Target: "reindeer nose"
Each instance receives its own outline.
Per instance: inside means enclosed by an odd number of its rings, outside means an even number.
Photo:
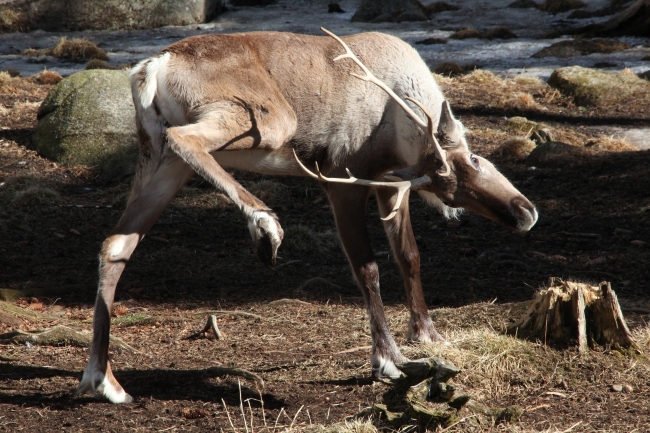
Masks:
[[[537,223],[538,215],[537,211],[533,204],[528,201],[524,196],[514,198],[511,202],[511,208],[517,219],[517,230],[521,232],[527,232]]]

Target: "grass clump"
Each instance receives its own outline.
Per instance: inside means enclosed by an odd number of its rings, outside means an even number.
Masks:
[[[457,31],[448,37],[455,39],[468,39],[472,38],[483,39],[508,39],[517,38],[517,35],[506,27],[500,26],[501,27],[492,28],[482,32],[477,30],[473,28],[468,28]]]
[[[434,68],[433,73],[449,77],[453,77],[466,74],[467,72],[466,68],[454,62],[442,62]]]
[[[556,14],[569,11],[570,10],[577,9],[587,6],[582,0],[545,0],[539,7],[540,10]]]
[[[318,232],[304,225],[299,224],[286,227],[284,231],[284,237],[282,247],[284,250],[296,253],[314,252],[323,255],[331,255],[333,251],[339,244],[337,235],[333,231]]]
[[[461,39],[480,38],[481,33],[477,30],[473,28],[466,28],[457,31],[450,35],[449,37],[453,39]]]
[[[1,71],[0,74],[0,87],[1,87],[7,84],[11,81],[13,77],[10,75],[8,71]]]
[[[534,142],[528,138],[524,137],[515,137],[507,140],[498,147],[493,154],[493,156],[503,159],[511,159],[518,160],[526,158],[536,146]]]
[[[7,8],[0,8],[0,33],[9,32],[13,32],[20,31],[24,20],[23,16],[20,12]]]
[[[32,185],[26,189],[15,192],[12,202],[17,205],[26,205],[47,203],[51,202],[55,202],[59,200],[60,196],[57,192],[50,188],[38,185]]]
[[[611,137],[602,135],[597,138],[593,140],[587,141],[584,146],[593,150],[606,151],[616,152],[620,152],[639,151],[636,147],[629,143],[624,139],[618,139]]]
[[[57,58],[78,61],[83,61],[91,59],[97,59],[107,61],[108,57],[107,53],[92,42],[81,38],[68,39],[63,36],[59,41],[56,46],[44,49],[28,49],[23,52],[24,55],[32,57],[45,55],[52,56]]]
[[[288,200],[291,197],[289,189],[284,185],[274,180],[262,179],[264,180],[249,182],[246,186],[247,190],[255,196],[267,204],[272,205]]]
[[[430,15],[436,13],[447,11],[453,11],[461,9],[457,6],[447,3],[443,1],[439,1],[431,4],[425,7],[425,14]]]
[[[106,62],[106,61],[98,59],[92,59],[86,64],[85,68],[86,70],[99,69],[105,69],[111,70],[115,69]]]
[[[45,70],[35,75],[31,78],[34,83],[45,85],[54,85],[59,83],[63,78],[58,72],[45,69]]]

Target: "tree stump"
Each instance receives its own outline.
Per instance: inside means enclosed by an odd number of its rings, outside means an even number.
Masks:
[[[619,348],[629,348],[634,346],[629,329],[626,323],[616,296],[609,282],[604,281],[595,286],[582,283],[571,282],[552,277],[549,280],[548,289],[540,291],[529,308],[519,321],[508,327],[507,332],[524,338],[541,340],[545,345],[548,341],[565,342],[571,340],[577,340],[580,353],[598,345]]]

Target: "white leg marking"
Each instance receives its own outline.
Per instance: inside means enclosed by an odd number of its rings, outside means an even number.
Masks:
[[[250,217],[249,216],[248,227],[253,241],[257,242],[262,235],[262,227],[264,227],[275,245],[281,242],[282,238],[279,232],[276,220],[265,211],[254,211]]]
[[[119,257],[122,253],[124,249],[126,242],[126,238],[125,236],[121,236],[116,239],[111,241],[110,245],[109,254],[111,258],[115,258]]]
[[[373,367],[373,372],[375,372],[377,376],[386,378],[397,379],[403,375],[403,374],[395,365],[393,361],[383,357],[383,356],[377,354],[373,354],[371,358],[371,364]]]
[[[121,386],[116,387],[109,379],[107,375],[105,375],[96,369],[93,361],[91,360],[84,373],[77,390],[77,394],[97,393],[103,396],[112,403],[116,404],[123,403],[129,403],[133,401],[133,398],[128,394],[127,394]]]

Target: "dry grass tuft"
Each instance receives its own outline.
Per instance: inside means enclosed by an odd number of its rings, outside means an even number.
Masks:
[[[323,255],[330,255],[338,247],[339,243],[338,236],[332,231],[318,232],[304,225],[293,225],[285,228],[284,233],[284,239],[281,247],[286,251],[297,253],[312,252],[316,252]]]
[[[443,62],[437,65],[433,71],[436,75],[437,74],[448,77],[452,77],[465,74],[467,72],[464,67],[454,62]]]
[[[86,64],[85,68],[86,70],[101,69],[106,69],[111,70],[115,69],[115,68],[109,65],[106,61],[98,59],[92,59]]]
[[[91,59],[97,59],[107,61],[108,57],[107,53],[92,42],[84,39],[77,38],[68,40],[66,37],[62,37],[59,41],[56,46],[44,49],[28,49],[23,52],[24,55],[32,57],[46,55],[64,59],[79,61],[83,61]]]
[[[426,15],[430,15],[436,13],[447,11],[453,11],[461,9],[457,6],[447,3],[443,1],[439,1],[431,4],[425,7]]]
[[[63,78],[58,72],[54,71],[45,70],[31,77],[32,81],[38,84],[49,85],[54,85],[59,83]]]
[[[3,86],[11,81],[13,77],[12,78],[8,71],[1,71],[0,74],[0,87]]]
[[[449,37],[453,39],[463,39],[476,38],[480,38],[481,34],[479,31],[473,28],[466,28],[457,31],[450,35]]]
[[[315,425],[311,427],[306,427],[302,426],[295,429],[286,430],[287,432],[294,433],[292,431],[310,433],[376,433],[379,431],[373,424],[371,420],[353,420],[351,421],[346,421],[329,425]]]
[[[106,52],[98,47],[96,44],[84,39],[75,39],[67,40],[64,36],[52,50],[52,55],[58,58],[78,60],[95,59],[108,60],[108,56]]]
[[[16,11],[6,8],[0,8],[0,32],[13,32],[21,30],[21,24],[23,23],[24,19],[22,14]]]
[[[559,13],[581,8],[587,5],[581,0],[546,0],[539,6],[540,10],[553,13]]]
[[[544,81],[538,77],[534,76],[518,76],[512,79],[515,83],[522,86],[529,87],[541,87],[545,85]]]
[[[502,26],[489,29],[483,33],[482,33],[481,37],[487,39],[510,39],[517,38],[516,34],[506,27]]]
[[[593,150],[605,151],[620,152],[638,151],[638,149],[634,146],[629,143],[624,139],[616,139],[612,137],[602,135],[594,140],[587,141],[584,146]]]
[[[18,191],[14,194],[13,203],[17,205],[23,205],[38,204],[59,201],[60,196],[57,192],[50,188],[37,185],[32,185],[26,189]]]
[[[468,39],[472,38],[485,39],[508,39],[517,38],[516,34],[506,27],[500,26],[501,27],[492,28],[482,32],[477,30],[473,28],[468,28],[457,31],[448,37],[455,39]]]
[[[528,93],[519,92],[515,96],[514,101],[514,105],[520,108],[527,109],[537,107],[538,104],[534,100],[533,96]]]
[[[277,181],[264,179],[259,181],[250,182],[246,184],[246,189],[255,196],[267,204],[272,205],[285,201],[291,198],[289,189],[284,185]]]
[[[503,143],[493,152],[493,156],[503,159],[524,159],[537,145],[531,140],[525,137],[515,137],[507,140]]]

